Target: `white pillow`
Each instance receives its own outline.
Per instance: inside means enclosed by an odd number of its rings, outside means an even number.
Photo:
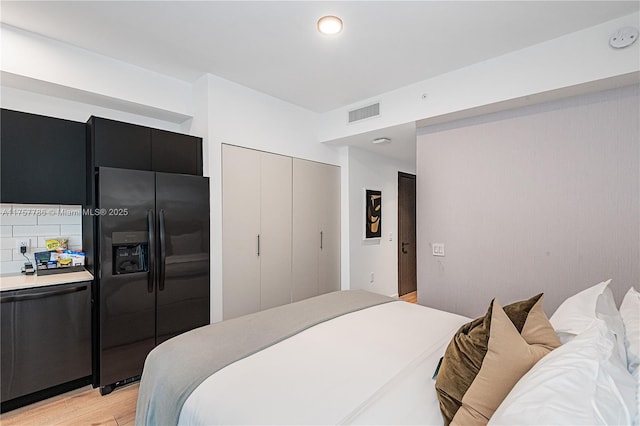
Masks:
[[[625,344],[628,364],[628,368],[631,373],[639,369],[640,365],[640,294],[632,286],[625,295],[620,308],[620,313],[626,330],[625,339]]]
[[[610,279],[580,292],[564,301],[552,316],[550,321],[562,343],[565,343],[588,328],[597,319],[602,319],[615,335],[617,351],[621,360],[626,364],[625,329],[621,315],[617,308],[613,294],[609,287]]]
[[[542,424],[567,425],[593,425],[597,424],[616,425],[630,424],[637,414],[635,380],[618,358],[615,338],[603,320],[595,320],[589,328],[566,344],[554,350],[539,361],[514,387],[490,419],[489,424],[498,425],[538,425]]]
[[[596,306],[598,299],[603,293],[611,281],[609,280],[595,285],[584,290],[566,299],[557,309],[550,319],[550,321],[556,332],[567,333],[577,335],[588,328],[596,317]]]

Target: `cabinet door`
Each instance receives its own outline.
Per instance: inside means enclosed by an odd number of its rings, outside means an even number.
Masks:
[[[1,398],[2,402],[89,376],[91,372],[91,282],[86,282],[42,287],[2,293],[0,300],[2,319],[1,327],[2,365]]]
[[[197,137],[156,129],[151,129],[151,170],[159,172],[178,173],[202,176],[202,139]]]
[[[75,205],[84,204],[86,197],[86,137],[85,124],[66,120],[2,109],[1,113],[0,140],[0,203],[11,203],[64,204]]]
[[[292,184],[292,158],[263,152],[261,158],[260,201],[261,199],[260,216],[260,286],[261,310],[290,303],[292,278],[291,273],[291,232],[292,198],[291,192]]]
[[[223,267],[223,319],[229,319],[260,310],[260,264],[258,254],[258,236],[260,232],[260,169],[261,161],[260,152],[228,145],[222,145],[222,239],[223,251],[222,255]]]
[[[14,376],[14,361],[16,358],[16,340],[17,340],[14,315],[15,311],[15,302],[4,299],[8,296],[13,296],[16,292],[12,291],[0,292],[0,377],[3,377],[0,381],[0,399],[3,403],[8,400],[21,395],[17,392],[12,391]]]
[[[91,117],[90,122],[93,152],[93,163],[95,167],[109,167],[142,170],[151,170],[151,129],[146,127],[131,124],[97,117]]]
[[[318,252],[320,248],[321,238],[319,223],[319,197],[323,190],[321,176],[317,163],[299,159],[293,159],[293,227],[292,278],[293,279],[292,294],[293,301],[297,301],[318,295]]]
[[[340,290],[340,243],[341,239],[340,218],[341,207],[340,186],[340,168],[335,166],[318,164],[321,184],[319,191],[319,225],[322,239],[319,253],[318,282],[318,294]]]

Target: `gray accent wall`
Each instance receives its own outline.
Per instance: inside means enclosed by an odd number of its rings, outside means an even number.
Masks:
[[[475,317],[484,313],[493,296],[504,304],[545,292],[545,311],[551,315],[565,298],[610,277],[618,305],[629,286],[640,287],[640,85],[625,87],[418,129],[417,152],[418,300],[420,304]],[[433,257],[432,243],[445,243],[445,257]]]

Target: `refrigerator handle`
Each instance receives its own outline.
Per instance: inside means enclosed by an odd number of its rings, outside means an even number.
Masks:
[[[149,210],[147,214],[148,225],[149,245],[148,251],[149,253],[149,264],[148,287],[148,292],[153,293],[155,277],[155,232],[154,215],[153,210]]]
[[[160,255],[159,263],[159,291],[163,291],[165,283],[165,272],[166,254],[165,247],[166,239],[165,228],[164,211],[162,208],[159,213],[159,257]]]

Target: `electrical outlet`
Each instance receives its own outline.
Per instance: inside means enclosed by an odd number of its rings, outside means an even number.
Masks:
[[[445,247],[443,243],[433,243],[432,246],[432,252],[433,256],[437,256],[444,257],[445,255]]]

